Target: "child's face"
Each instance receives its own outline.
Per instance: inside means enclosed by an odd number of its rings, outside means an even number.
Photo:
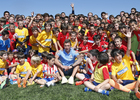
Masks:
[[[100,26],[104,28],[106,26],[104,24],[100,24],[102,25]]]
[[[79,21],[77,19],[75,22],[75,26],[79,26]]]
[[[3,60],[7,60],[8,59],[8,55],[7,54],[3,54],[2,57]]]
[[[50,67],[54,65],[55,61],[55,58],[50,59],[52,60],[47,60],[47,61],[50,66]]]
[[[112,44],[114,43],[112,43],[108,45],[110,46],[108,48],[112,50],[116,47]]]
[[[67,29],[63,29],[62,32],[63,33],[65,34],[67,31]]]
[[[71,40],[75,41],[76,37],[76,34],[71,34]]]
[[[42,28],[43,22],[44,21],[40,21],[39,23],[39,27],[40,25]]]
[[[9,34],[4,35],[6,36],[2,36],[3,38],[3,40],[5,40],[9,39]]]
[[[23,65],[25,61],[25,58],[19,58],[19,61],[21,65]]]
[[[114,25],[116,30],[118,30],[119,26],[119,24],[117,23]]]
[[[122,22],[125,23],[126,19],[126,17],[122,17]]]
[[[15,22],[13,17],[10,17],[9,19],[9,23],[14,23]]]
[[[96,39],[98,40],[95,40],[95,43],[98,47],[100,44],[100,39]]]
[[[45,62],[47,62],[47,58],[46,57],[42,57]]]
[[[94,27],[90,27],[90,32],[93,33],[94,33],[95,29]]]
[[[61,24],[62,23],[58,21],[56,24],[58,28],[59,27],[60,29]]]
[[[74,32],[78,33],[80,31],[76,28],[74,28]]]
[[[79,21],[80,20],[81,23],[84,19],[83,17],[80,17]]]
[[[131,24],[130,22],[130,27],[132,30],[136,30],[137,25],[133,22]]]
[[[109,63],[112,59],[112,55],[111,57],[110,53],[107,53],[109,57]]]
[[[121,54],[117,54],[114,59],[117,63],[121,63],[122,61],[122,55]]]
[[[54,36],[57,37],[58,37],[59,31],[55,31],[57,32],[54,32]]]
[[[72,31],[72,27],[68,27],[68,33],[71,33]]]
[[[83,28],[87,28],[87,25],[84,23],[82,24]]]
[[[111,37],[111,38],[113,41],[116,36],[116,34],[113,34]]]
[[[39,31],[35,30],[34,29],[33,34],[35,37],[38,36],[38,32]]]
[[[14,25],[11,25],[9,26],[10,32],[15,32],[15,26]]]
[[[12,60],[13,58],[13,54],[9,54],[8,57],[9,60]]]
[[[35,26],[37,26],[37,22],[33,21],[32,25]]]
[[[97,57],[93,56],[91,55],[93,54],[88,53],[88,57],[93,61],[95,61],[95,58]]]
[[[14,56],[14,58],[17,58],[17,53],[15,53]]]
[[[52,24],[52,28],[54,28],[55,24],[56,23],[52,21],[51,24]]]
[[[115,39],[114,42],[116,47],[120,48],[122,44],[121,40],[119,39]]]
[[[49,32],[51,28],[51,26],[50,25],[46,25],[45,28],[46,32]]]
[[[80,38],[82,38],[82,34],[80,33],[78,33],[77,37]]]
[[[25,24],[29,24],[30,20],[31,19],[26,18],[25,20]]]
[[[19,21],[19,25],[18,26],[19,28],[23,28],[23,21]]]
[[[86,38],[83,38],[83,42],[85,45],[88,41]]]
[[[99,30],[98,33],[100,35],[102,35],[103,31],[104,30]]]

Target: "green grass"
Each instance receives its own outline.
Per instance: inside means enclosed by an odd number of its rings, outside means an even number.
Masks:
[[[61,84],[60,82],[55,85],[57,86],[52,86],[48,88],[46,87],[40,88],[40,85],[35,84],[31,86],[29,86],[25,88],[18,88],[16,83],[15,85],[8,84],[8,85],[9,86],[4,89],[0,90],[0,100],[138,100],[134,94],[126,93],[115,89],[114,91],[111,91],[109,96],[104,95],[94,92],[84,92],[84,87],[86,86],[82,85],[78,86],[66,84],[62,85]],[[76,82],[79,79],[75,79]]]

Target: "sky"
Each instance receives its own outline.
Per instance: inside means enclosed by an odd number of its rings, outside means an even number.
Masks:
[[[30,16],[32,11],[34,11],[35,14],[39,13],[41,14],[48,13],[54,15],[58,13],[65,12],[67,16],[72,12],[72,9],[70,5],[72,3],[74,3],[75,14],[82,14],[87,15],[89,11],[90,12],[93,12],[91,13],[96,14],[100,17],[101,12],[105,12],[109,14],[107,15],[111,15],[111,14],[115,16],[119,14],[121,12],[119,11],[124,11],[130,13],[131,9],[132,8],[134,7],[138,10],[136,11],[140,11],[140,0],[4,0],[2,1],[1,2],[0,17],[3,17],[3,12],[5,11],[9,11],[11,15],[12,14],[16,15],[17,14],[22,14],[26,16]]]

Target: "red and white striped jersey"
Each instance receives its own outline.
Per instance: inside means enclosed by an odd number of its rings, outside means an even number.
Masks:
[[[48,66],[48,64],[45,64],[43,67],[43,78],[52,78],[54,76],[46,76],[45,73],[46,72],[49,74],[54,74],[58,72],[58,70],[56,66],[54,65],[51,67]]]

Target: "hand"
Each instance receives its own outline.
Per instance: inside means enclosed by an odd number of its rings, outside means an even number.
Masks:
[[[123,83],[123,82],[120,78],[119,80],[118,78],[117,83]]]
[[[129,27],[129,30],[127,27],[126,30],[126,34],[124,33],[125,36],[129,38],[131,38],[132,30],[131,32]]]
[[[6,26],[5,29],[8,29],[10,27]]]
[[[56,79],[58,78],[56,73],[52,75],[54,76],[53,77]]]
[[[74,8],[74,3],[71,3],[71,7]]]
[[[95,86],[94,90],[97,91],[98,91],[100,87],[98,86],[99,85]]]
[[[92,83],[94,80],[90,78],[89,81],[90,82]]]
[[[69,67],[68,66],[64,66],[62,67],[66,70],[65,71],[69,70]]]
[[[60,48],[61,51],[63,51],[63,48]]]
[[[33,80],[31,79],[29,79],[29,83],[31,83],[32,85]]]
[[[33,20],[34,20],[36,16],[35,16],[30,19]]]
[[[44,45],[40,45],[44,48],[46,48],[46,46]]]
[[[35,11],[31,12],[31,16],[34,16],[34,12]]]
[[[26,43],[22,43],[22,46],[26,45],[24,44]]]
[[[108,13],[106,13],[105,17],[107,20],[108,16]]]

